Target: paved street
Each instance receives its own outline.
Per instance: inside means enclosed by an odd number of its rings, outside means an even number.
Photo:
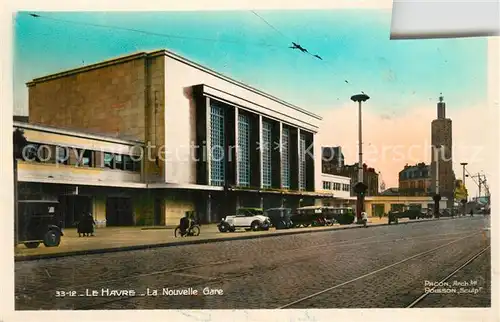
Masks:
[[[319,227],[297,228],[282,230],[276,230],[272,227],[269,231],[247,232],[244,230],[238,230],[232,233],[220,233],[215,223],[208,225],[202,225],[200,236],[185,238],[174,238],[174,229],[164,227],[162,229],[151,227],[115,227],[97,228],[95,236],[89,237],[79,237],[76,229],[69,228],[64,230],[64,235],[58,247],[45,247],[42,245],[36,248],[30,249],[21,244],[15,247],[15,253],[16,259],[39,255],[44,256],[64,253],[83,252],[104,249],[155,245],[162,244],[162,245],[187,241],[198,241],[205,240],[238,238],[244,236],[248,236],[278,234],[287,234],[291,232],[297,232],[339,229],[354,227],[359,227],[359,225],[335,225],[332,227]],[[387,218],[369,218],[369,225],[387,224]],[[401,224],[410,220],[406,218],[401,220]]]
[[[489,217],[476,216],[450,220],[440,220],[416,224],[384,226],[361,229],[317,232],[313,233],[172,247],[21,262],[15,263],[16,309],[184,309],[301,308],[405,308],[425,293],[426,283],[440,282],[483,249],[487,250],[447,280],[448,286],[438,286],[448,294],[429,294],[413,307],[490,307],[490,271],[489,234],[484,234],[484,228],[489,226]],[[117,294],[124,291],[129,291],[128,297]]]

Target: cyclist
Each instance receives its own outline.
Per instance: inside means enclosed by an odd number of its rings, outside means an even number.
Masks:
[[[187,213],[185,216],[180,219],[180,224],[179,224],[181,235],[182,236],[184,236],[187,232],[191,225],[191,222],[187,215]]]
[[[179,228],[180,227],[181,234],[182,236],[186,235],[188,231],[192,228],[193,224],[193,220],[192,219],[190,215],[189,217],[189,212],[186,212],[184,218],[183,216],[180,220]]]

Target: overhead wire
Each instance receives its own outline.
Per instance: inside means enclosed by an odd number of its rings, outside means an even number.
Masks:
[[[286,38],[291,41],[292,39],[288,37],[278,29],[271,24],[265,19],[260,15],[254,11],[252,10],[251,12],[259,18],[270,27],[273,29],[283,37]]]
[[[250,11],[255,15],[271,28],[274,30],[284,38],[291,42],[292,46],[288,48],[297,49],[298,49],[302,52],[310,55],[321,60],[323,60],[319,55],[310,53],[307,49],[303,47],[291,38],[287,36],[277,28],[274,26],[268,21],[256,12],[252,10]]]
[[[138,33],[154,36],[167,38],[171,40],[174,39],[182,39],[198,41],[216,42],[237,44],[257,46],[264,47],[270,47],[285,48],[284,46],[280,46],[276,45],[248,42],[235,40],[221,39],[188,36],[171,34],[154,32],[138,29],[118,26],[110,25],[106,25],[93,23],[62,19],[38,14],[30,13],[29,15],[35,18],[40,19],[52,20],[53,21],[78,25],[89,26],[99,28],[119,30]]]
[[[287,48],[298,49],[305,53],[322,61],[325,65],[333,70],[336,70],[330,64],[317,54],[313,54],[299,44],[293,42],[291,37],[287,36],[263,17],[253,10],[252,13],[289,42],[292,42],[292,46],[286,47],[280,45],[259,43],[250,42],[226,39],[218,39],[202,37],[197,37],[164,33],[160,33],[133,28],[123,27],[119,26],[78,21],[57,18],[37,13],[28,13],[28,15],[34,18],[39,19],[51,20],[56,22],[100,28],[112,30],[119,30],[166,38],[170,40],[176,39],[198,41],[221,43],[227,43],[272,48],[279,48],[283,49]],[[344,80],[346,84],[352,85],[352,81]]]
[[[291,38],[287,36],[277,28],[264,18],[256,12],[252,10],[251,11],[251,12],[279,34],[288,41],[292,42],[292,46],[288,48],[295,49],[297,49],[304,53],[316,58],[322,61],[325,65],[333,70],[335,70],[332,65],[331,65],[326,61],[318,54],[313,54],[310,52],[300,44],[296,42]],[[350,81],[345,79],[344,83],[351,85],[353,84]]]

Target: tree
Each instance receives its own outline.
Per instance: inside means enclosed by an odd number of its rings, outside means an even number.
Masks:
[[[463,180],[456,180],[456,182],[454,192],[454,199],[463,203],[462,200],[467,200],[468,194],[467,188],[465,186],[462,181]]]
[[[28,142],[25,136],[23,131],[19,129],[15,129],[13,133],[13,153],[14,159],[18,159],[23,157],[23,152],[24,148],[28,145]]]

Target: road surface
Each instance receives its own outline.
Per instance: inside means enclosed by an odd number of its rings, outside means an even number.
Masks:
[[[490,239],[484,228],[490,225],[489,217],[477,216],[457,219],[326,232],[316,232],[294,235],[113,253],[78,256],[15,263],[16,310],[83,309],[238,309],[357,308],[490,307]]]

